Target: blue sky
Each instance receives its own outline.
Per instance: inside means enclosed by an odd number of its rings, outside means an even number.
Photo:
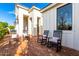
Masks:
[[[0,3],[0,21],[7,22],[10,24],[13,24],[16,19],[14,12],[15,8],[15,4],[13,3]],[[47,6],[49,4],[47,3],[19,3],[22,5],[26,7],[30,8],[34,5],[39,8],[41,9]]]

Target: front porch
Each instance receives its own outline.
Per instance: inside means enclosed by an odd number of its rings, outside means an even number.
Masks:
[[[58,54],[55,50],[55,48],[51,47],[53,48],[49,48],[45,46],[40,44],[41,43],[37,43],[37,37],[33,37],[29,39],[31,40],[28,41],[28,51],[27,55],[24,56],[79,56],[79,51],[74,50],[69,48],[63,47],[60,53],[59,51]],[[0,55],[5,56],[3,55],[7,56],[11,56],[15,55],[15,53],[17,49],[17,48],[19,45],[18,46],[17,42],[13,44],[10,44],[9,42],[11,39],[9,35],[8,37],[4,38],[3,44],[4,45],[0,47]],[[1,42],[0,44],[1,46]],[[27,38],[26,37],[26,39],[27,39]],[[5,43],[4,44],[4,42],[5,42]],[[13,42],[12,41],[12,43],[13,43]]]
[[[39,43],[37,43],[37,39],[38,38],[34,37],[29,41],[29,45],[28,54],[30,56],[79,56],[79,51],[74,50],[66,47],[63,47],[61,51],[57,53],[55,48],[54,47],[50,48],[49,48],[46,46],[42,45]]]

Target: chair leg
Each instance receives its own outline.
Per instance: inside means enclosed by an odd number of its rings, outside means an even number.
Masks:
[[[52,46],[51,42],[48,41],[47,46],[49,48],[53,47]]]
[[[41,43],[42,45],[46,45],[47,41],[46,39],[43,39]]]
[[[41,45],[44,45],[45,43],[44,39],[43,41],[42,39]]]
[[[59,50],[61,51],[62,47],[60,42]]]
[[[62,43],[57,43],[57,47],[56,52],[61,51],[61,47],[62,49],[61,44]]]
[[[41,45],[43,42],[43,38],[41,41]]]
[[[57,42],[56,51],[57,53],[59,50],[58,44]]]

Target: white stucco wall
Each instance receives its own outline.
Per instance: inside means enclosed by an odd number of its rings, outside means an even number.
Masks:
[[[18,20],[18,24],[15,26],[19,27],[17,29],[17,34],[20,36],[22,36],[23,32],[23,15],[29,16],[29,15],[28,11],[21,8],[17,8],[19,9],[15,10],[19,12],[15,14],[19,17],[17,18]]]
[[[50,32],[49,31],[49,36],[53,37],[51,36],[53,36],[52,33],[53,35],[53,30],[57,29],[55,28],[56,26],[56,19],[55,21],[56,17],[55,14],[56,16],[56,10],[54,8],[52,11],[52,9],[48,11],[43,13],[43,26],[44,24],[43,29],[45,30],[49,30]]]
[[[42,14],[41,14],[39,10],[35,9],[33,9],[33,10],[29,12],[30,8],[29,10],[23,9],[25,8],[21,6],[20,8],[19,6],[17,10],[17,6],[15,10],[17,12],[15,12],[18,17],[16,18],[18,18],[18,22],[20,23],[16,24],[16,29],[17,27],[16,31],[17,29],[17,35],[18,33],[20,37],[23,33],[23,29],[24,23],[23,25],[24,18],[23,20],[23,15],[28,16],[28,34],[31,35],[36,36],[37,34],[37,17],[41,17],[40,18],[39,26],[43,26]],[[40,30],[40,33],[42,33],[42,30]],[[22,8],[21,9],[21,7],[22,7]],[[32,19],[32,20],[31,21],[31,19]]]
[[[18,9],[19,8],[15,7],[15,11],[16,21],[15,29],[17,33],[20,33],[16,30],[18,30],[18,17],[17,19],[18,13]]]
[[[43,26],[43,25],[42,12],[41,14],[38,10],[34,9],[30,12],[30,16],[32,19],[32,35],[35,36],[37,35],[37,18],[40,17],[40,19],[39,26]],[[41,31],[40,30],[40,32],[41,32]]]
[[[79,35],[78,37],[79,33],[79,10],[78,12],[79,8],[79,4],[73,4],[72,11],[72,30],[70,31],[64,30],[66,31],[63,30],[62,44],[63,46],[71,48],[78,50],[79,50]],[[44,23],[43,24],[44,30],[47,29],[51,32],[50,33],[49,36],[52,37],[53,37],[53,30],[57,29],[56,28],[56,24],[57,22],[56,21],[57,17],[56,19],[57,13],[56,15],[57,9],[57,8],[63,5],[65,4],[63,4],[61,5],[60,5],[47,11],[43,12],[43,19],[44,17],[43,21]]]
[[[74,38],[73,43],[74,41],[73,47],[77,50],[79,50],[79,3],[74,3],[73,6],[74,7],[73,10],[73,14],[74,18],[73,16],[74,24],[74,29],[75,35],[74,33]]]

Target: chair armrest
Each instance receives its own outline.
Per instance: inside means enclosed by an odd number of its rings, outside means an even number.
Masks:
[[[39,39],[43,39],[43,35],[39,35]]]
[[[58,39],[57,42],[60,43],[61,43],[61,39]]]
[[[58,41],[61,41],[61,39],[58,39]]]

